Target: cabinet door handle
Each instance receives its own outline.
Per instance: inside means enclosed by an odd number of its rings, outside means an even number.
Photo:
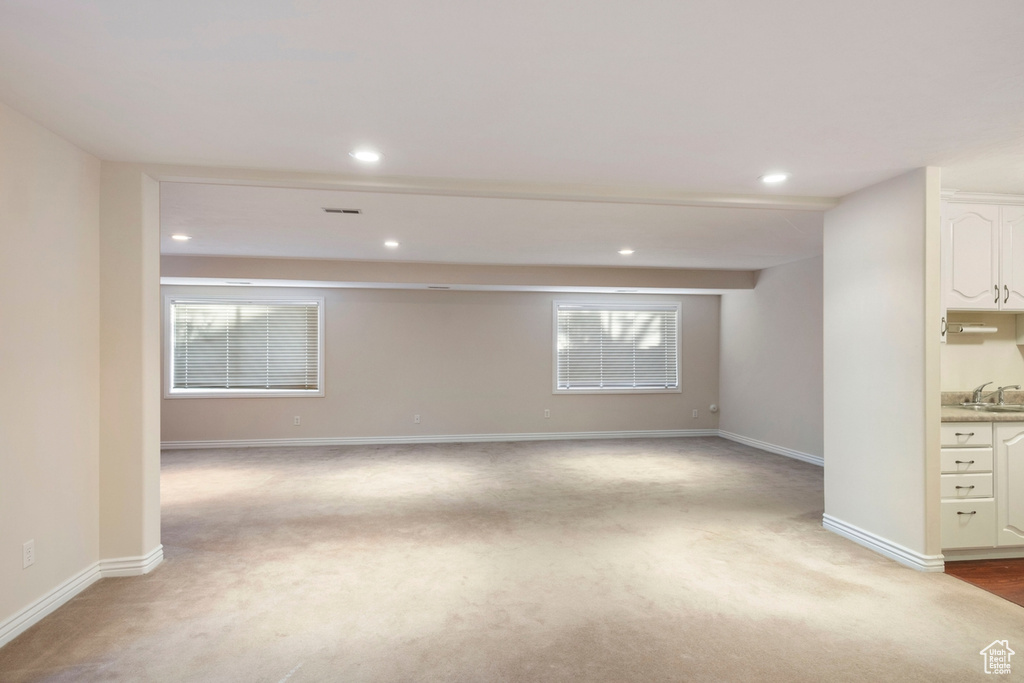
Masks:
[[[972,432],[970,433],[958,433],[960,432],[956,433],[955,434],[956,437],[963,437],[961,436],[971,437],[975,435],[976,434]]]
[[[955,464],[966,464],[968,465],[973,464],[976,462],[974,460],[968,461],[963,461],[957,460],[956,459]]]
[[[1000,298],[998,285],[994,285],[994,289],[995,293],[994,303],[998,303]]]
[[[1004,284],[1004,288],[1005,294],[1004,299],[1004,303],[1008,303],[1009,293],[1008,286]]]
[[[975,515],[977,511],[972,511],[968,512],[958,511],[957,514],[960,515]]]
[[[965,489],[970,490],[975,488],[974,484],[969,486],[955,486],[955,489],[959,490],[961,489]]]

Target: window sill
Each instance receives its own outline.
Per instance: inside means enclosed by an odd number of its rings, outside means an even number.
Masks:
[[[215,398],[316,398],[325,396],[324,390],[266,390],[262,391],[249,389],[229,390],[215,390],[197,389],[195,390],[176,390],[164,393],[164,399]]]
[[[681,387],[677,388],[661,389],[631,389],[621,388],[599,389],[586,388],[576,389],[554,389],[552,393],[556,395],[598,394],[612,394],[619,395],[642,394],[682,394]]]

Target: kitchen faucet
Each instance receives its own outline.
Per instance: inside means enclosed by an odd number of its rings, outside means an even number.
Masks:
[[[999,387],[995,390],[987,394],[983,394],[984,388],[993,382],[987,382],[973,389],[971,403],[976,404],[982,403],[989,398],[994,397],[997,404],[1002,405],[1005,403],[1004,391],[1010,389],[1019,390],[1021,385],[1010,385]]]
[[[1008,389],[1012,389],[1019,390],[1021,385],[1009,385],[1004,387],[999,387],[996,391],[996,401],[999,405],[1003,405],[1005,401],[1004,396],[1004,390]]]

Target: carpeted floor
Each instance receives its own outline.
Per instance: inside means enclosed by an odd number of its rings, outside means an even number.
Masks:
[[[163,454],[164,564],[147,577],[102,580],[0,651],[1,681],[594,681],[985,681],[980,650],[997,638],[1024,648],[1024,609],[944,574],[918,574],[822,529],[822,469],[715,438],[695,439],[188,451]]]

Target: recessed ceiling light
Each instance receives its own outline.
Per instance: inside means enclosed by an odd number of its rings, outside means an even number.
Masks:
[[[170,237],[174,240],[179,241],[187,241],[191,239],[191,236],[183,234],[174,234]]]
[[[366,149],[361,149],[350,152],[350,156],[359,161],[372,163],[380,161],[383,155],[377,151]]]
[[[621,255],[625,255],[624,256],[633,254],[635,250],[627,248],[623,248],[625,249],[621,249],[617,252]]]
[[[763,183],[770,184],[775,184],[783,182],[789,178],[789,174],[784,172],[773,172],[761,176],[760,179]]]
[[[396,248],[399,246],[399,242],[394,240],[389,240],[384,242],[384,245],[389,248]]]

